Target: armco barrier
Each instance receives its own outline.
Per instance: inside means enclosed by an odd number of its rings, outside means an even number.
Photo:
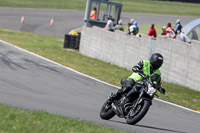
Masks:
[[[164,57],[164,63],[161,69],[162,73],[162,77],[165,81],[174,83],[189,87],[200,91],[200,67],[198,67],[200,64],[200,43],[197,41],[193,41],[189,44],[179,41],[172,39],[165,38],[158,36],[156,41],[152,42],[151,37],[144,35],[140,38],[133,36],[127,35],[123,32],[119,31],[114,32],[110,32],[98,27],[89,28],[84,26],[82,29],[82,33],[81,38],[80,47],[79,51],[83,54],[93,58],[96,58],[131,70],[132,66],[137,64],[139,60],[144,59],[148,59],[151,52],[160,52]]]

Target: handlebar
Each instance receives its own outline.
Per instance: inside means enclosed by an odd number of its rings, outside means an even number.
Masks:
[[[153,86],[153,84],[151,80],[150,81],[150,76],[147,75],[142,72],[138,71],[136,72],[144,79],[148,82]]]
[[[150,76],[143,74],[143,72],[137,71],[138,74],[144,79],[148,80]]]
[[[153,86],[153,84],[151,80],[150,81],[150,76],[147,75],[142,72],[143,71],[137,70],[139,71],[136,71],[140,76]],[[161,85],[159,89],[158,87],[157,90],[159,90],[164,96],[165,92],[165,90],[164,87],[163,89]],[[156,94],[155,94],[159,99],[160,97],[160,96]]]
[[[155,94],[155,96],[157,96],[160,100],[161,97],[159,95]]]

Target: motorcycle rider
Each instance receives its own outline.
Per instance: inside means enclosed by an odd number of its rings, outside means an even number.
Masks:
[[[134,86],[137,86],[137,81],[139,81],[143,79],[138,73],[142,73],[146,75],[150,76],[152,82],[154,86],[152,86],[161,92],[161,93],[165,94],[165,89],[161,87],[161,73],[159,69],[162,66],[163,62],[163,56],[159,53],[156,53],[152,54],[149,60],[141,60],[137,65],[132,67],[133,72],[131,76],[129,76],[127,80],[121,80],[121,89],[118,90],[115,94],[111,94],[108,99],[109,99],[108,102],[110,102],[110,103],[120,98],[122,94],[129,93],[126,95],[127,99],[133,95],[134,93],[138,91],[138,88]]]

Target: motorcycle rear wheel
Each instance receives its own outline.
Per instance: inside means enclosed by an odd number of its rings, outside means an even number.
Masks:
[[[111,104],[110,106],[107,102],[105,102],[102,107],[100,113],[100,117],[105,120],[108,120],[115,116],[115,113],[112,107],[111,108]]]
[[[148,100],[144,100],[141,104],[137,106],[135,110],[131,109],[127,116],[126,121],[128,124],[133,125],[140,121],[145,115],[148,111],[151,104],[150,103]]]

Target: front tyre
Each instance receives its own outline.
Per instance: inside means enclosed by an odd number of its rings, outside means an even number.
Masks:
[[[107,100],[103,105],[100,112],[100,117],[103,119],[108,120],[115,116],[114,110],[113,109],[111,105],[107,103]]]
[[[150,103],[148,100],[144,100],[142,103],[137,106],[135,110],[131,109],[127,116],[126,121],[127,123],[131,125],[135,124],[141,120],[145,115],[148,111],[151,104]]]

